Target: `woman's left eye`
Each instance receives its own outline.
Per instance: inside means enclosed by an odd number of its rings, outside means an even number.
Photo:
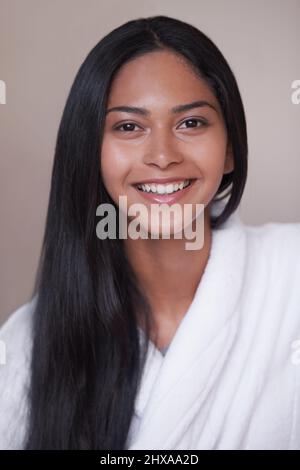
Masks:
[[[189,118],[182,122],[181,125],[186,123],[193,124],[188,128],[195,128],[205,126],[207,124],[204,120],[196,118]],[[196,125],[199,123],[200,123],[200,125]]]

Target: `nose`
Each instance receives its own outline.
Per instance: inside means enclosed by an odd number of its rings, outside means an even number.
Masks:
[[[162,169],[166,168],[173,163],[179,163],[183,161],[183,156],[178,148],[178,143],[176,146],[175,137],[170,131],[163,128],[157,130],[152,132],[151,136],[148,141],[148,146],[146,150],[144,155],[143,162],[147,165],[153,165],[158,167]]]

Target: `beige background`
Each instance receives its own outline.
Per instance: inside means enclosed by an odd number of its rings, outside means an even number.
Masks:
[[[125,21],[144,16],[164,14],[192,23],[209,36],[222,51],[236,75],[246,110],[249,141],[249,176],[240,208],[243,221],[253,225],[269,222],[300,222],[299,183],[300,105],[291,104],[291,82],[300,78],[300,0],[128,0],[124,1],[78,0],[0,0],[0,79],[5,81],[7,89],[7,103],[0,105],[1,207],[1,234],[0,319],[1,323],[16,308],[27,301],[31,292],[39,256],[46,214],[56,134],[66,98],[78,68],[90,50],[105,34]]]

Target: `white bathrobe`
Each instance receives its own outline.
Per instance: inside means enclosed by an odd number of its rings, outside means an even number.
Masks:
[[[300,224],[270,223],[258,226],[243,225],[237,210],[220,229],[213,230],[210,256],[192,303],[182,320],[164,357],[151,341],[142,379],[141,386],[136,397],[135,409],[126,445],[127,449],[191,450],[204,449],[300,449]],[[0,365],[0,449],[22,449],[26,418],[25,390],[28,385],[30,348],[30,328],[32,305],[28,303],[19,308],[0,330],[0,340],[6,343],[6,365]],[[217,207],[217,212],[222,209],[223,202]],[[141,342],[145,337],[140,329]]]
[[[127,442],[127,449],[195,450],[200,449],[300,449],[300,224],[269,223],[261,226],[244,226],[237,210],[221,229],[213,231],[211,254],[192,303],[176,331],[165,356],[151,343],[139,392],[136,399],[135,412]]]

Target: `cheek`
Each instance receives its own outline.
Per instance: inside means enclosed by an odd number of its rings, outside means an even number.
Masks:
[[[210,202],[214,196],[222,180],[226,153],[227,137],[222,129],[215,129],[210,132],[208,132],[199,139],[199,141],[192,152],[194,161],[199,170],[199,173],[203,179],[199,187],[199,196],[202,203],[206,204]]]
[[[100,159],[100,168],[103,182],[110,196],[114,199],[122,192],[122,189],[125,185],[127,175],[129,174],[132,163],[125,149],[113,143],[108,139],[104,138],[102,145]]]
[[[203,176],[211,180],[217,180],[222,175],[225,161],[226,153],[227,137],[222,128],[218,126],[218,128],[213,129],[204,136],[199,141],[199,145],[197,145],[197,154],[195,153],[193,154],[197,156],[197,162],[201,169]]]

